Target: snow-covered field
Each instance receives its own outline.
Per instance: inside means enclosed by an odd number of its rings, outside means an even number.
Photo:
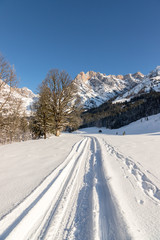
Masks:
[[[0,146],[0,187],[1,191],[0,198],[0,239],[23,240],[29,239],[80,240],[126,240],[130,239],[143,240],[160,240],[160,234],[160,149],[159,145],[160,141],[160,114],[148,118],[148,121],[143,119],[120,129],[114,130],[101,129],[102,133],[96,128],[83,129],[71,134],[62,134],[60,138],[53,137],[46,140],[40,140],[17,143],[10,145]],[[126,135],[121,135],[125,131]]]

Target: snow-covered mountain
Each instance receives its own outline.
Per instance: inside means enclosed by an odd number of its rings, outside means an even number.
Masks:
[[[7,98],[10,100],[7,100],[7,104],[5,104],[5,108],[9,108],[9,104],[10,105],[14,103],[18,103],[17,104],[21,102],[21,111],[24,112],[24,110],[26,114],[29,115],[31,114],[31,106],[33,102],[37,97],[37,95],[35,94],[29,89],[25,87],[21,88],[13,88],[9,86],[9,85],[5,83],[1,80],[0,81],[0,87],[1,85],[0,92],[0,102],[1,106],[6,100]]]
[[[108,75],[91,71],[86,73],[82,72],[78,74],[74,81],[78,87],[79,95],[81,99],[81,102],[84,106],[84,108],[89,109],[94,107],[98,107],[98,106],[114,97],[117,99],[113,102],[120,102],[130,100],[130,98],[140,94],[149,92],[152,90],[156,91],[160,91],[160,66],[157,66],[154,70],[147,75],[143,75],[142,73],[138,72],[134,74],[120,75],[114,76],[116,75]]]
[[[79,73],[74,80],[75,83],[78,88],[78,94],[81,99],[81,104],[87,109],[91,109],[91,108],[100,106],[103,103],[111,99],[111,98],[115,98],[114,103],[118,102],[129,101],[131,98],[144,93],[150,92],[151,90],[160,92],[160,66],[158,66],[147,75],[143,75],[140,71],[134,74],[118,75],[108,75],[98,72],[90,71],[85,74],[84,72]],[[21,88],[13,88],[11,92],[14,99],[18,99],[22,101],[23,111],[24,109],[29,116],[30,113],[30,108],[33,102],[37,97],[32,91],[25,87]],[[10,91],[10,87],[5,83],[2,89],[1,87],[0,96],[0,102],[3,102],[5,97],[6,93]]]
[[[16,90],[18,93],[22,101],[23,105],[26,110],[26,111],[29,115],[31,111],[31,107],[33,103],[37,98],[37,95],[32,92],[31,90],[26,87],[22,87],[24,88],[17,88]]]
[[[118,96],[114,102],[114,103],[119,102],[129,101],[129,100],[137,95],[139,95],[145,93],[150,93],[148,92],[153,91],[160,92],[160,66],[157,66],[156,68],[143,78],[141,82],[139,83],[134,87],[120,96]]]
[[[116,75],[108,75],[91,71],[90,71],[86,73],[82,72],[76,76],[75,80],[74,80],[78,88],[79,95],[81,99],[81,103],[83,104],[85,108],[91,108],[96,107],[100,105],[106,101],[112,98],[123,94],[127,92],[138,84],[142,82],[145,76],[142,73],[138,72],[134,74],[120,75],[114,76]]]

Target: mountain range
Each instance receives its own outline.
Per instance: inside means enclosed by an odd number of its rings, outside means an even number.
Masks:
[[[107,74],[91,71],[86,73],[82,72],[78,74],[74,80],[73,80],[78,89],[78,94],[81,100],[81,103],[84,107],[84,109],[89,109],[94,108],[99,106],[108,100],[113,99],[113,103],[128,101],[130,101],[132,98],[148,92],[153,91],[160,92],[160,66],[158,66],[153,70],[149,74],[145,75],[139,72],[133,74],[119,75],[105,75]],[[33,93],[30,89],[25,87],[21,88],[16,88],[12,89],[12,94],[14,99],[18,99],[22,101],[23,108],[29,116],[31,109],[30,108],[32,104],[37,97],[37,95]],[[3,102],[5,94],[11,89],[7,84],[1,89],[0,98],[0,102]]]
[[[114,103],[118,102],[129,101],[131,98],[141,94],[150,92],[151,90],[155,91],[160,92],[160,66],[158,66],[147,75],[143,75],[140,71],[134,74],[120,75],[114,76],[116,75],[108,75],[91,71],[87,72],[88,73],[80,72],[74,80],[78,88],[78,94],[81,98],[81,102],[84,106],[85,109],[89,109],[94,108],[99,106],[110,99],[114,98]]]

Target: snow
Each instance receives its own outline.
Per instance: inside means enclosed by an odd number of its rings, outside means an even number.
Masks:
[[[160,113],[146,119],[142,119],[122,128],[113,130],[101,128],[102,133],[99,133],[99,128],[95,128],[81,129],[71,134],[63,133],[59,138],[53,137],[46,140],[40,140],[17,143],[10,145],[0,146],[1,155],[0,160],[1,167],[0,172],[0,187],[1,191],[0,200],[0,239],[46,239],[67,240],[80,239],[109,240],[113,239],[124,240],[132,239],[139,240],[158,240],[160,235],[160,224],[159,220],[160,212],[160,163],[159,159],[160,151],[159,145],[160,139]],[[122,135],[125,130],[126,134]]]
[[[130,100],[130,99],[134,97],[138,94],[141,94],[141,92],[145,93],[149,93],[152,89],[152,91],[155,90],[153,91],[159,92],[160,90],[160,66],[157,66],[151,73],[145,76],[144,77],[141,82],[137,83],[135,87],[134,87],[130,90],[125,92],[122,96],[119,95],[113,102],[113,103],[122,102],[126,101],[128,99],[129,102]]]
[[[12,102],[14,98],[17,101],[18,100],[22,102],[21,109],[21,114],[23,114],[25,112],[26,115],[29,116],[32,114],[31,107],[36,99],[37,99],[38,95],[34,94],[31,90],[25,87],[21,88],[10,88],[10,87],[7,83],[6,85],[0,78],[0,84],[2,84],[1,88],[0,97],[1,95],[0,100],[1,102],[5,102],[6,97],[8,97],[8,95],[11,91]],[[10,102],[9,105],[8,105],[4,107],[9,108]],[[3,84],[1,83],[3,82]]]
[[[152,71],[150,71],[152,72],[148,75],[152,77],[160,76],[160,66],[158,66]]]
[[[129,124],[118,129],[110,129],[93,127],[91,128],[86,128],[77,130],[75,133],[80,134],[80,133],[87,134],[94,134],[99,132],[99,130],[102,130],[104,134],[111,135],[115,135],[117,134],[122,136],[125,130],[125,134],[130,135],[137,134],[135,135],[141,134],[145,134],[150,133],[151,135],[158,134],[159,131],[160,133],[160,114],[156,114],[156,115],[149,116],[136,121]]]
[[[67,142],[68,136],[67,134],[62,137],[58,138],[54,137],[50,138],[45,141],[43,139],[18,143],[14,143],[10,145],[6,145],[0,146],[0,153],[1,151],[0,160],[0,187],[1,191],[0,198],[0,218],[4,215],[9,211],[31,192],[35,187],[39,185],[41,181],[55,169],[58,165],[62,163],[69,153],[74,143],[78,141],[82,137],[76,136],[73,137]]]

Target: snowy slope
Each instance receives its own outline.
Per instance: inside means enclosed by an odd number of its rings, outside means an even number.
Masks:
[[[13,88],[11,87],[7,84],[2,84],[0,91],[0,102],[3,103],[8,96],[8,94],[11,98],[11,102],[8,104],[12,104],[15,101],[21,101],[22,103],[22,108],[21,110],[23,114],[24,110],[26,114],[29,115],[31,114],[31,106],[34,101],[37,97],[37,95],[35,94],[29,89],[25,87],[21,88]],[[2,83],[2,80],[0,80],[0,83]],[[7,109],[7,104],[6,107]]]
[[[78,239],[109,240],[126,240],[130,239],[137,240],[159,240],[160,232],[160,163],[159,159],[160,151],[159,145],[160,139],[160,114],[148,118],[148,120],[142,119],[125,127],[126,135],[122,135],[124,129],[117,129],[118,136],[114,130],[103,129],[100,135],[97,128],[82,129],[72,134],[62,134],[60,138],[55,137],[45,140],[32,141],[3,146],[0,146],[1,155],[0,162],[1,166],[0,183],[1,187],[0,204],[0,239],[12,240],[15,239],[33,239],[80,240]]]
[[[82,129],[82,133],[84,134],[96,133],[101,129],[102,130],[104,134],[111,135],[123,135],[124,132],[124,130],[126,135],[130,135],[147,134],[152,134],[160,132],[160,114],[155,114],[157,115],[148,116],[146,119],[146,117],[131,123],[118,129],[111,129],[91,127],[92,128],[86,128]],[[77,130],[78,133],[81,133],[81,130]]]

